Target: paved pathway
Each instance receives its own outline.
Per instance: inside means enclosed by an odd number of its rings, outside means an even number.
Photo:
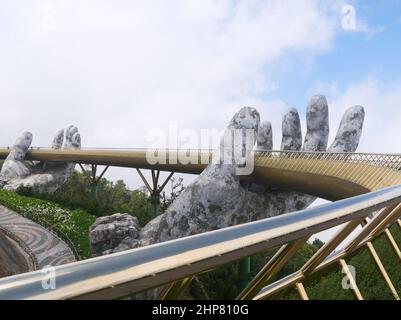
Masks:
[[[63,241],[48,230],[36,223],[12,211],[5,207],[0,205],[0,226],[12,233],[24,242],[36,258],[38,266],[36,266],[40,269],[47,265],[59,265],[76,261],[74,255],[68,245]]]

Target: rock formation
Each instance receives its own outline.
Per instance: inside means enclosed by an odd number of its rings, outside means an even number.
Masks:
[[[130,222],[135,230],[135,236],[128,236],[121,240],[120,245],[116,245],[121,237],[113,238],[115,233],[111,232],[100,232],[104,237],[98,238],[96,227],[103,224],[102,229],[115,228],[120,217],[99,218],[90,232],[90,239],[97,239],[92,243],[93,255],[98,255],[151,244],[222,228],[241,223],[278,215],[287,212],[304,209],[314,201],[315,197],[296,192],[276,189],[272,186],[249,183],[241,183],[236,172],[237,167],[243,165],[241,159],[236,159],[231,163],[225,163],[223,160],[228,151],[223,139],[214,157],[214,161],[187,187],[170,207],[161,215],[152,220],[140,230],[136,222]],[[298,112],[294,109],[287,110],[283,118],[283,129],[282,150],[325,151],[328,143],[329,128],[328,107],[325,96],[315,96],[310,99],[307,111],[307,131],[303,147],[301,129]],[[364,119],[364,109],[358,105],[349,109],[345,113],[335,139],[328,152],[354,152],[358,146]],[[254,108],[244,107],[234,116],[226,130],[225,137],[233,130],[254,130],[258,150],[269,150],[273,147],[270,123],[266,122],[259,127],[259,114]],[[244,149],[245,154],[249,153],[253,146],[243,145],[238,146]],[[98,244],[105,242],[114,244],[109,247]]]
[[[90,249],[94,256],[111,252],[123,251],[129,248],[133,248],[139,245],[139,240],[137,240],[140,228],[137,218],[127,214],[116,213],[112,215],[99,218],[96,221],[90,228]]]
[[[24,159],[27,152],[32,142],[32,134],[29,132],[23,132],[19,138],[18,138],[4,162],[0,174],[0,188],[4,187],[5,189],[14,190],[21,186],[31,187],[40,192],[54,192],[64,183],[75,168],[75,164],[71,163],[55,162],[40,162],[32,165],[27,163]],[[64,130],[58,130],[55,135],[50,148],[56,149],[65,148],[81,148],[81,138],[76,126],[69,125],[65,131],[65,138],[64,135]]]

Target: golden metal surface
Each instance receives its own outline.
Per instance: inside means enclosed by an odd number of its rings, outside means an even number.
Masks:
[[[350,283],[350,286],[357,300],[363,300],[363,298],[360,291],[352,274],[345,260],[344,259],[340,259],[340,266],[341,266],[343,271],[346,275]]]
[[[192,281],[194,277],[188,277],[179,281],[173,282],[163,288],[159,295],[157,299],[160,300],[179,300]]]
[[[296,288],[299,295],[302,300],[309,300],[309,298],[305,289],[302,283],[301,282],[297,282],[296,284]]]
[[[268,181],[272,184],[277,186],[311,194],[330,200],[336,200],[357,195],[388,186],[401,183],[401,155],[347,153],[295,152],[291,151],[270,151],[268,152],[255,152],[255,169],[252,175],[240,177],[243,179],[263,182]],[[174,172],[198,174],[210,163],[203,160],[210,160],[214,151],[194,150],[171,150],[123,149],[62,149],[56,150],[44,148],[32,148],[27,154],[26,159],[40,161],[66,161],[87,164],[130,167],[141,169],[149,169]],[[189,151],[193,153],[193,163],[181,163],[177,160],[187,157]],[[10,150],[6,148],[0,148],[0,159],[4,159],[8,154]],[[165,159],[160,158],[165,154]]]
[[[255,300],[261,300],[269,298],[293,286],[298,282],[302,281],[304,278],[303,274],[299,272],[295,272],[295,273],[283,278],[268,286],[267,286],[252,299]]]
[[[362,228],[361,232],[354,237],[345,247],[343,250],[346,252],[350,252],[363,240],[371,234],[376,230],[378,230],[387,224],[388,221],[395,216],[401,215],[401,204],[393,205],[381,210],[371,221]]]
[[[339,261],[340,259],[344,259],[354,254],[360,250],[365,247],[366,243],[374,239],[370,236],[369,236],[363,240],[363,241],[347,250],[343,249],[326,259],[318,266],[312,271],[306,275],[299,271],[295,272],[292,274],[267,286],[260,292],[255,296],[254,300],[258,300],[265,299],[269,298],[288,288],[293,285],[297,282],[303,281],[307,278],[315,277],[316,276]],[[361,232],[366,233],[362,231],[370,225],[374,220],[373,220],[369,222],[369,224],[365,225]],[[359,238],[358,235],[354,238]]]
[[[395,223],[395,222],[401,215],[401,208],[399,208],[397,207],[394,211],[389,214],[389,216],[388,216],[382,220],[370,234],[369,236],[372,238],[375,238],[379,236],[384,230],[390,226]]]
[[[136,169],[139,175],[146,187],[150,194],[152,194],[153,190],[152,188],[143,174],[140,169],[136,168],[138,169]]]
[[[359,225],[361,222],[360,218],[359,220],[352,221],[348,223],[339,231],[314,254],[304,265],[301,269],[301,272],[306,275],[311,272],[331,253],[337,248],[337,246],[343,242]]]

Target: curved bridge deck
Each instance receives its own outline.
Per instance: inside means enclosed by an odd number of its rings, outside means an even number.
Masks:
[[[0,226],[13,234],[26,244],[36,259],[36,267],[40,269],[48,265],[56,266],[77,261],[75,257],[68,245],[48,230],[34,222],[0,205]]]
[[[332,201],[349,197],[401,183],[401,155],[396,154],[342,153],[280,151],[254,151],[254,172],[248,176],[242,176],[241,179],[255,181],[310,194]],[[72,162],[86,164],[140,168],[183,173],[198,174],[203,170],[212,159],[213,151],[198,150],[132,149],[94,149],[89,148],[77,150],[67,149],[31,148],[26,157],[26,160]],[[8,154],[10,150],[6,148],[0,148],[0,159],[4,159]]]

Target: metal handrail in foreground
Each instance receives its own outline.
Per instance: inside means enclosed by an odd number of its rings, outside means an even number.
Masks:
[[[153,288],[209,270],[217,266],[254,254],[263,250],[285,244],[295,240],[304,239],[316,233],[349,221],[358,221],[375,211],[401,203],[401,184],[373,192],[308,209],[262,220],[166,242],[56,267],[56,290],[47,290],[42,287],[43,275],[41,270],[0,279],[0,299],[67,299],[80,298],[84,299],[119,298]]]

